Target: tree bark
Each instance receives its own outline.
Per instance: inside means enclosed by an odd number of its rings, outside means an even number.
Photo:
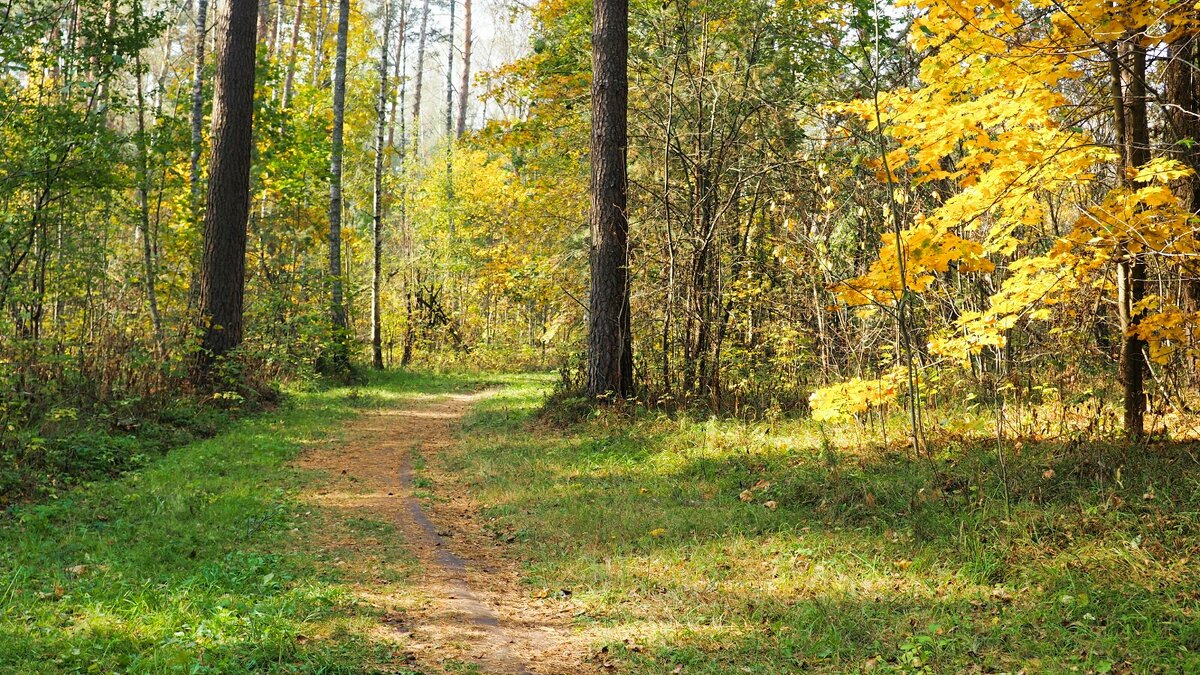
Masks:
[[[446,192],[447,231],[449,240],[453,243],[455,236],[455,223],[453,209],[454,196],[453,173],[453,150],[454,146],[453,123],[453,81],[455,10],[456,4],[455,0],[449,0],[450,19],[449,24],[446,82],[446,103],[445,126],[446,148],[446,182],[445,186]]]
[[[204,111],[203,80],[205,57],[208,0],[197,0],[195,26],[196,31],[193,60],[192,106],[191,121],[191,150],[190,185],[193,208],[198,208],[200,200],[200,163],[203,146],[203,115]]]
[[[258,16],[258,22],[257,35],[265,38],[269,37],[269,30],[270,4],[270,0],[260,0],[260,6]]]
[[[398,200],[399,224],[401,239],[401,254],[404,265],[402,275],[405,304],[405,315],[401,362],[401,367],[407,367],[411,361],[413,342],[415,336],[412,292],[414,275],[412,249],[412,240],[407,211],[408,166],[407,161],[408,141],[405,117],[407,86],[407,45],[409,0],[403,0],[399,33],[399,41],[396,77],[398,84],[397,99],[393,108],[392,130],[398,123],[400,142],[397,155],[399,181]],[[389,146],[395,148],[394,139],[389,137]]]
[[[268,53],[270,62],[274,62],[279,53],[279,40],[284,14],[284,0],[277,0],[275,10],[270,22],[271,25],[268,40]]]
[[[344,141],[344,125],[347,47],[350,5],[349,0],[339,0],[336,53],[333,86],[333,117],[330,186],[329,219],[329,270],[331,301],[331,318],[333,334],[329,363],[335,373],[345,372],[349,365],[348,340],[348,326],[343,297],[343,282],[341,264],[341,222],[343,198],[342,193],[342,172]]]
[[[1146,368],[1145,343],[1136,333],[1141,313],[1138,305],[1145,298],[1146,262],[1144,254],[1125,243],[1118,262],[1118,310],[1122,336],[1119,363],[1119,379],[1122,384],[1125,432],[1130,439],[1139,440],[1145,436],[1144,421],[1146,409],[1144,382]],[[1122,180],[1128,182],[1127,171],[1146,164],[1150,158],[1150,152],[1145,83],[1146,69],[1146,49],[1132,40],[1125,47],[1128,57],[1125,69],[1121,69],[1121,48],[1114,52],[1113,83],[1114,114],[1118,132],[1118,143],[1124,141],[1122,172]],[[1133,190],[1140,186],[1132,184]],[[1126,80],[1124,88],[1120,82]]]
[[[1182,204],[1193,214],[1200,214],[1200,148],[1197,144],[1200,140],[1200,79],[1194,72],[1200,64],[1200,38],[1188,32],[1169,45],[1169,58],[1164,70],[1166,99],[1169,104],[1164,110],[1167,121],[1173,155],[1192,169],[1193,175],[1179,181],[1176,190]],[[1183,280],[1182,306],[1189,311],[1200,311],[1200,265],[1184,262],[1187,279]]]
[[[393,70],[392,77],[396,87],[395,98],[391,103],[389,121],[387,145],[390,152],[396,153],[395,162],[399,163],[404,156],[406,143],[404,139],[404,82],[406,78],[405,68],[407,64],[406,53],[408,8],[409,0],[401,0],[398,20],[396,53],[393,62]],[[401,127],[400,136],[402,140],[400,147],[395,146],[396,129],[398,122]]]
[[[462,136],[465,131],[466,123],[466,115],[469,95],[471,62],[473,41],[472,30],[472,0],[464,0],[463,68],[459,93],[458,110],[456,130],[456,136]]]
[[[376,146],[374,172],[373,211],[373,261],[372,284],[372,364],[375,369],[382,370],[384,366],[382,345],[381,290],[384,206],[383,197],[384,160],[387,150],[385,143],[388,103],[388,58],[390,46],[391,9],[389,0],[383,0],[383,26],[380,59],[378,66],[379,82],[376,114]]]
[[[423,0],[418,40],[417,57],[415,67],[415,75],[411,121],[413,141],[413,157],[420,156],[420,110],[422,99],[422,91],[425,50],[428,32],[429,6],[429,0]]]
[[[157,299],[156,284],[156,268],[150,230],[149,175],[149,141],[145,122],[146,106],[141,60],[140,56],[135,58],[135,65],[137,112],[137,149],[138,153],[136,169],[137,185],[136,189],[139,214],[139,228],[142,247],[144,285],[155,342],[155,348],[160,355],[164,348],[164,337],[162,321]]]
[[[299,42],[300,30],[303,18],[304,0],[297,0],[296,9],[291,30],[289,50],[282,101],[282,106],[285,110],[290,106],[293,93],[296,64]]]
[[[633,391],[628,251],[627,188],[626,148],[627,144],[628,65],[628,0],[595,0],[593,17],[592,54],[593,69],[591,139],[591,283],[588,350],[589,354],[587,391],[589,395],[607,398],[629,396]]]
[[[212,145],[206,206],[203,224],[203,250],[200,279],[201,343],[198,364],[198,379],[207,379],[214,361],[240,345],[243,334],[243,308],[247,227],[249,199],[255,76],[257,0],[226,0],[221,13],[212,128]]]

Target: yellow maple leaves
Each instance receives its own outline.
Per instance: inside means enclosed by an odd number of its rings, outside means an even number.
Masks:
[[[831,421],[845,419],[896,398],[905,376],[903,369],[897,368],[890,371],[880,378],[871,380],[856,378],[816,390],[808,398],[814,421]]]
[[[908,203],[906,224],[898,235],[883,235],[878,256],[865,274],[837,283],[832,290],[849,306],[898,304],[906,292],[918,294],[954,293],[953,282],[964,274],[990,274],[1002,263],[1002,280],[981,311],[964,311],[929,342],[930,353],[961,363],[983,349],[1004,346],[1008,332],[1022,322],[1053,320],[1059,315],[1052,309],[1082,292],[1112,293],[1111,271],[1121,255],[1153,253],[1163,266],[1185,266],[1200,253],[1195,217],[1180,205],[1172,186],[1193,172],[1178,160],[1161,156],[1128,172],[1126,186],[1100,180],[1120,158],[1078,123],[1078,92],[1105,80],[1108,46],[1122,36],[1141,34],[1148,48],[1200,28],[1196,15],[1167,0],[1030,0],[1019,4],[1000,0],[913,0],[919,14],[909,36],[911,44],[926,54],[920,65],[920,85],[882,93],[876,98],[829,106],[831,112],[855,117],[888,142],[887,154],[878,161],[879,180],[935,196]],[[1147,342],[1152,359],[1165,359],[1200,326],[1200,315],[1161,304],[1139,308],[1135,332]],[[853,414],[896,394],[894,377],[871,381],[855,379],[813,393],[810,402],[815,418],[832,419]],[[1150,26],[1165,26],[1166,31],[1145,31]]]
[[[947,273],[951,264],[957,262],[960,270],[990,272],[994,266],[984,255],[984,249],[980,244],[962,238],[950,232],[939,232],[925,222],[901,232],[900,247],[903,252],[898,254],[896,236],[892,234],[883,234],[880,255],[865,275],[836,284],[833,289],[839,298],[852,307],[871,303],[888,304],[896,302],[904,289],[914,292],[924,292],[935,282],[937,273]],[[900,271],[900,255],[904,256],[904,275]]]

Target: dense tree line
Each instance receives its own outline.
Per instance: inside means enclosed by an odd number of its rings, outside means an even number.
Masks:
[[[631,6],[628,177],[629,266],[636,393],[644,401],[693,403],[747,413],[810,407],[820,419],[869,418],[903,408],[916,445],[923,444],[924,406],[961,409],[963,390],[995,405],[1007,400],[1038,433],[1160,433],[1189,415],[1195,375],[1195,152],[1195,10],[1155,2],[988,5],[931,0],[898,11],[870,4],[716,2]],[[534,53],[496,75],[496,95],[529,102],[528,113],[490,128],[516,164],[548,162],[589,130],[568,111],[587,96],[588,58],[575,46],[588,29],[588,4],[547,1],[535,7]]]
[[[424,232],[407,217],[428,197],[417,165],[437,160],[439,196],[445,181],[445,132],[421,128],[420,112],[439,103],[414,96],[413,83],[430,64],[411,57],[415,44],[445,54],[456,74],[470,68],[464,30],[438,32],[438,21],[449,6],[290,0],[286,2],[131,2],[127,0],[19,0],[0,16],[0,131],[5,149],[0,160],[0,422],[4,480],[43,461],[47,443],[86,418],[121,429],[139,419],[152,420],[180,395],[228,402],[261,396],[275,379],[321,373],[346,377],[353,361],[365,360],[374,322],[377,367],[432,354],[457,311],[443,297],[444,273],[422,262]],[[451,103],[476,109],[465,74]],[[458,117],[465,133],[475,120],[464,110]],[[406,18],[423,9],[421,23]]]
[[[143,3],[124,0],[22,0],[0,20],[0,135],[0,369],[6,449],[29,447],[28,431],[82,406],[147,405],[185,391],[252,396],[257,384],[283,375],[346,374],[360,361],[383,367],[415,362],[563,366],[567,384],[599,396],[754,414],[811,408],[821,418],[880,419],[902,406],[919,446],[925,407],[953,403],[964,386],[982,397],[1092,411],[1089,432],[1125,430],[1136,437],[1188,412],[1195,373],[1197,157],[1196,11],[1155,2],[1002,5],[989,14],[977,4],[930,0],[900,9],[859,2],[839,4],[726,0],[657,4],[548,0],[511,11],[518,58],[480,69],[471,2],[286,0],[249,8],[239,1]]]

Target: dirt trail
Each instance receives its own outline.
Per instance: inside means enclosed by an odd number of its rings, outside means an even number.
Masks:
[[[416,592],[424,601],[399,618],[385,617],[385,626],[419,668],[435,672],[454,663],[475,664],[482,673],[587,673],[594,669],[568,627],[573,607],[550,598],[536,600],[520,582],[516,565],[478,523],[477,506],[438,466],[437,453],[454,445],[453,431],[471,405],[492,393],[483,392],[435,397],[366,414],[348,425],[344,442],[311,450],[299,462],[304,468],[323,470],[331,476],[331,484],[312,499],[336,508],[366,510],[379,518],[398,524],[407,546],[422,563]],[[427,506],[414,494],[414,459],[425,459],[422,477],[431,481],[438,500]]]

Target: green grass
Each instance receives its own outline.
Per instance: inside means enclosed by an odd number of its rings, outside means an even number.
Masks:
[[[567,590],[582,609],[576,621],[604,655],[629,672],[721,673],[818,671],[965,672],[1200,672],[1200,471],[1192,447],[1170,446],[1130,449],[1105,444],[1033,445],[1009,449],[1006,501],[994,442],[940,444],[932,462],[909,460],[902,450],[862,446],[833,430],[832,443],[809,421],[744,422],[670,417],[652,412],[603,413],[573,424],[537,417],[550,379],[530,376],[478,408],[467,424],[463,445],[444,459],[484,505],[490,533],[518,547],[534,594]]]
[[[591,414],[581,421],[539,414],[551,376],[386,375],[365,387],[294,393],[284,408],[235,423],[217,437],[178,448],[131,473],[56,493],[57,497],[9,508],[0,518],[0,672],[315,673],[406,672],[400,646],[379,637],[380,620],[403,608],[373,606],[358,590],[420,598],[411,584],[417,565],[395,528],[360,514],[329,512],[301,499],[301,492],[322,480],[288,464],[304,445],[336,442],[339,425],[359,410],[474,389],[488,382],[506,385],[501,394],[480,404],[467,421],[460,445],[440,458],[482,505],[488,531],[524,561],[530,597],[567,597],[577,606],[574,621],[602,660],[630,673],[832,672],[1200,672],[1200,471],[1193,446],[1157,445],[1135,450],[1108,444],[1031,444],[1009,448],[1007,501],[993,441],[942,443],[932,461],[915,461],[864,436],[785,419],[758,423],[673,417],[645,411]],[[420,492],[437,504],[441,487],[417,464]]]
[[[374,583],[402,587],[416,566],[392,525],[325,512],[299,500],[300,488],[317,478],[288,466],[303,445],[336,440],[338,424],[364,406],[396,404],[410,398],[473,387],[471,379],[390,374],[369,387],[297,393],[280,410],[239,421],[214,438],[176,448],[167,455],[117,479],[93,482],[37,503],[14,506],[0,516],[0,672],[361,673],[395,661],[394,646],[371,636],[382,610],[361,601],[352,590],[367,567]],[[373,542],[372,551],[337,545],[337,539]],[[370,555],[370,565],[354,565],[353,557]]]

